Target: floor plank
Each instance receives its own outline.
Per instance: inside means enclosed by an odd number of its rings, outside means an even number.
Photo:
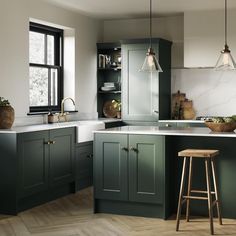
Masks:
[[[70,195],[45,204],[20,213],[18,216],[10,216],[0,215],[0,236],[155,236],[171,236],[175,235],[180,236],[204,236],[209,235],[209,226],[208,219],[204,218],[198,218],[192,219],[188,224],[185,220],[181,220],[179,232],[175,232],[175,216],[166,221],[161,219],[127,216],[108,214],[93,214],[93,197],[92,188],[88,188],[75,194]],[[223,226],[218,225],[217,219],[215,219],[214,226],[216,235],[236,235],[236,220],[230,219],[223,219]]]

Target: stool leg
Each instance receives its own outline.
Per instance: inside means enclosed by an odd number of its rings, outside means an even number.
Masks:
[[[211,188],[211,184],[209,170],[210,172],[209,165],[209,161],[206,157],[205,162],[206,177],[207,187],[208,203],[209,218],[210,224],[210,232],[213,236],[214,233],[213,224],[213,216],[212,203]]]
[[[187,197],[188,195],[189,197],[191,193],[192,179],[192,157],[190,157],[189,168],[188,183]],[[187,199],[186,214],[186,221],[189,222],[190,208],[190,199]]]
[[[182,203],[183,196],[184,186],[185,180],[186,164],[186,157],[184,157],[182,172],[181,182],[180,187],[179,197],[178,204],[177,214],[176,223],[176,231],[180,230],[179,229],[179,226],[181,213]]]
[[[220,226],[221,225],[222,225],[221,209],[220,204],[218,190],[217,184],[218,186],[218,184],[216,176],[215,165],[214,159],[211,159],[211,163],[212,171],[214,186],[215,192],[215,196],[216,200],[217,212]]]

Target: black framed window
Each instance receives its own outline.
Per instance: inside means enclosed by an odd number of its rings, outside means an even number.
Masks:
[[[29,90],[30,108],[30,112],[41,112],[50,110],[55,111],[60,111],[60,103],[63,97],[63,30],[48,26],[34,23],[30,22],[29,35]]]

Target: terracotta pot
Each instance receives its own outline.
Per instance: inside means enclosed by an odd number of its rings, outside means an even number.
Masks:
[[[15,116],[14,113],[14,109],[10,106],[0,106],[0,129],[10,129],[12,127],[14,120]]]

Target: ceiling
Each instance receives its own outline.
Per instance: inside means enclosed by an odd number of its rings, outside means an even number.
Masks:
[[[137,18],[145,17],[148,15],[149,7],[149,0],[42,0],[54,4],[58,6],[82,13],[85,15],[101,19],[114,19]],[[224,0],[153,0],[153,15],[157,16],[174,15],[180,14],[186,11],[199,10],[210,10],[223,9],[224,5]],[[236,8],[236,0],[228,0],[228,8]]]

